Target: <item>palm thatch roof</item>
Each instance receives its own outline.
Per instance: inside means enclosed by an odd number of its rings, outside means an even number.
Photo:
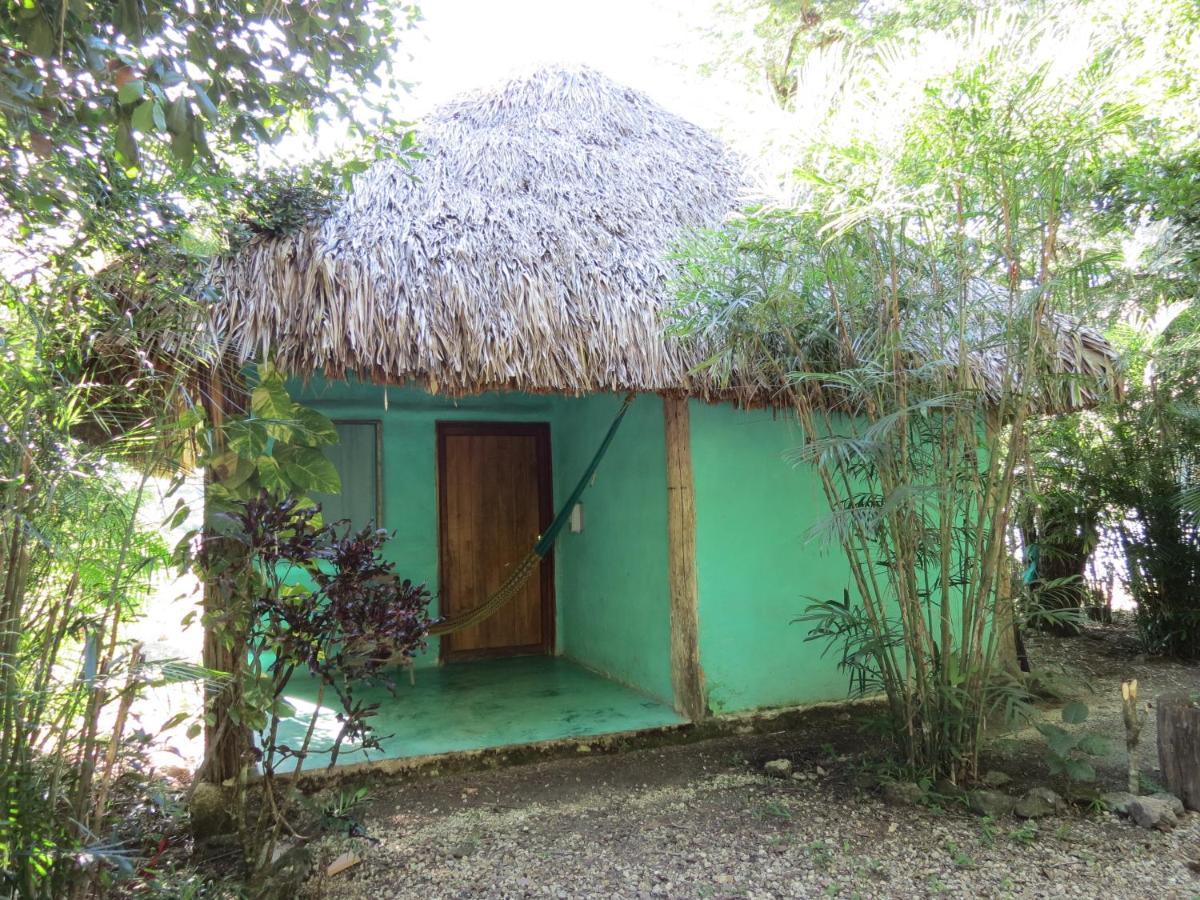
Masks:
[[[670,246],[687,229],[716,226],[739,205],[743,187],[739,164],[713,136],[592,70],[548,69],[489,92],[454,101],[431,115],[417,130],[422,157],[411,168],[385,160],[358,177],[352,194],[321,224],[284,238],[257,239],[247,251],[222,263],[215,274],[224,299],[219,324],[241,357],[271,352],[279,366],[295,374],[323,371],[391,382],[415,381],[436,392],[471,393],[492,389],[577,393],[607,390],[668,390],[688,385],[689,358],[664,336],[660,314],[667,301]]]
[[[587,69],[551,68],[445,105],[417,129],[422,157],[410,167],[385,159],[357,177],[353,190],[326,219],[286,236],[258,236],[242,252],[217,262],[212,275],[220,297],[216,326],[239,360],[270,355],[281,369],[301,377],[319,371],[338,378],[348,374],[384,383],[416,383],[435,393],[466,394],[498,389],[576,394],[608,390],[681,391],[708,399],[731,398],[746,403],[769,402],[773,387],[749,372],[735,383],[695,369],[704,352],[666,334],[664,311],[673,303],[671,250],[689,230],[715,227],[743,208],[747,198],[745,168],[717,139],[639,94]],[[1099,335],[1082,328],[1064,335],[1063,364],[1069,370],[1104,380],[1112,373],[1112,351]]]

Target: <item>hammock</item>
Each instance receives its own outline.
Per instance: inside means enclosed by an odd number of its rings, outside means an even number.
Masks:
[[[481,604],[453,618],[443,620],[430,628],[429,634],[437,636],[454,633],[478,624],[493,615],[515,596],[524,584],[538,568],[541,561],[550,551],[569,520],[572,510],[581,497],[612,441],[634,397],[632,391],[625,398],[596,453],[575,487],[545,532],[541,535],[532,549],[520,562],[496,591]]]

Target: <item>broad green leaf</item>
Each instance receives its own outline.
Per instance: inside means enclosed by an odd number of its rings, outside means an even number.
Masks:
[[[186,133],[189,125],[189,109],[186,99],[181,96],[170,102],[167,107],[165,115],[167,125],[175,135]]]
[[[181,166],[188,169],[194,160],[195,152],[195,144],[191,135],[186,129],[173,135],[171,143],[172,153]]]
[[[137,130],[143,132],[153,132],[156,128],[154,117],[155,102],[151,100],[146,100],[139,104],[134,110],[131,116],[131,125]]]
[[[280,421],[270,420],[263,423],[269,437],[276,442],[281,443],[290,443],[297,440],[297,430],[291,424],[291,420],[285,421]]]
[[[1060,756],[1065,756],[1074,750],[1076,746],[1076,736],[1056,725],[1044,723],[1037,725],[1038,729],[1046,739],[1048,745],[1052,752]]]
[[[116,149],[120,160],[127,169],[136,169],[138,164],[138,154],[137,145],[130,122],[122,121],[118,125],[116,139]]]
[[[256,416],[267,419],[286,420],[293,418],[295,405],[288,394],[282,380],[270,379],[259,384],[251,391],[251,409]]]
[[[269,435],[264,424],[260,422],[244,420],[235,420],[227,425],[225,429],[225,435],[229,447],[243,457],[255,458],[265,453],[269,440]]]
[[[253,475],[255,471],[255,463],[231,450],[220,456],[210,464],[214,476],[226,490],[233,491]]]
[[[181,711],[171,716],[161,727],[160,731],[168,731],[177,726],[187,719],[192,714],[187,711]]]
[[[286,476],[292,483],[303,490],[324,493],[335,494],[341,491],[340,479],[334,465],[319,449],[286,445],[279,445],[275,452]]]
[[[1079,724],[1087,720],[1089,711],[1087,705],[1078,701],[1073,701],[1065,706],[1062,711],[1062,720],[1068,724]]]
[[[144,96],[145,86],[143,79],[132,79],[121,86],[118,91],[118,99],[121,104],[127,105],[138,101]]]
[[[204,115],[211,121],[216,121],[219,117],[219,113],[216,107],[204,89],[197,83],[194,80],[191,85],[198,104]]]
[[[274,496],[285,496],[291,492],[291,487],[278,460],[271,456],[264,455],[257,458],[255,462],[261,486]]]
[[[294,419],[298,426],[298,438],[299,442],[311,447],[330,445],[338,443],[339,439],[336,428],[330,419],[316,410],[297,404],[294,410]]]
[[[285,698],[281,696],[274,701],[271,711],[276,716],[280,718],[289,718],[296,715],[296,708]]]
[[[1110,742],[1105,738],[1095,735],[1084,735],[1077,743],[1077,748],[1082,752],[1094,756],[1102,756],[1107,755],[1110,751]]]

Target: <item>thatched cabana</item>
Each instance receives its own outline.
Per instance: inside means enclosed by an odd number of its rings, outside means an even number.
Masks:
[[[388,160],[373,165],[327,219],[285,237],[259,237],[212,271],[219,290],[218,329],[238,360],[267,356],[296,378],[303,399],[336,419],[343,442],[332,451],[343,479],[342,495],[325,498],[326,512],[397,531],[390,551],[403,575],[431,583],[444,614],[457,615],[497,589],[586,469],[625,392],[638,394],[567,533],[505,612],[442,640],[418,665],[517,655],[564,657],[694,720],[713,713],[843,696],[845,682],[833,663],[786,624],[802,610],[801,596],[840,597],[848,579],[845,563],[803,543],[803,534],[824,514],[815,482],[784,461],[797,439],[793,422],[769,407],[777,386],[756,373],[696,372],[703,351],[668,336],[663,313],[671,303],[672,249],[689,230],[716,227],[745,206],[748,185],[738,160],[706,132],[593,71],[552,69],[446,105],[418,127],[421,156],[410,168]],[[1060,357],[1064,370],[1108,377],[1112,354],[1098,334],[1063,320]]]

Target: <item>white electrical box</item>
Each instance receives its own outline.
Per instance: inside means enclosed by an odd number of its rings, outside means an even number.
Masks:
[[[569,531],[576,534],[583,532],[583,507],[581,503],[576,503],[571,510],[569,521]]]

